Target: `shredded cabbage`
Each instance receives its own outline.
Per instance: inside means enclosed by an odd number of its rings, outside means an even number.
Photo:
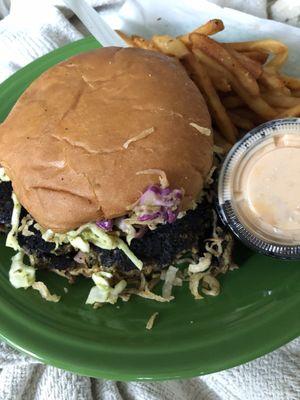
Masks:
[[[180,211],[177,216],[177,219],[181,219],[182,218],[186,215],[186,211]]]
[[[112,278],[112,274],[101,271],[92,275],[92,278],[96,286],[92,287],[85,304],[89,304],[93,305],[99,303],[109,303],[114,304],[116,303],[120,293],[126,288],[127,284],[126,280],[122,280],[115,285],[115,287],[111,287],[108,279]]]
[[[12,196],[13,204],[14,204],[11,221],[11,229],[7,236],[6,242],[6,246],[12,248],[16,251],[20,250],[20,247],[18,243],[17,238],[21,209],[21,205],[18,200],[16,196],[13,191]]]
[[[112,231],[113,227],[113,221],[111,220],[98,220],[100,221],[96,221],[96,225],[102,229],[107,232]]]
[[[131,143],[142,139],[145,138],[154,132],[154,127],[153,127],[146,129],[141,132],[137,135],[127,140],[123,145],[123,146],[126,150]]]
[[[139,270],[142,270],[143,265],[142,261],[138,259],[135,255],[129,248],[125,243],[124,241],[120,240],[118,246],[116,246],[126,254],[126,255]]]
[[[222,155],[226,153],[226,150],[222,147],[215,144],[213,147],[213,152],[217,154]]]
[[[192,294],[196,300],[201,299],[204,297],[199,294],[199,284],[205,275],[205,273],[203,273],[199,272],[199,273],[192,274],[189,279],[189,287]]]
[[[172,292],[172,288],[175,282],[176,276],[178,269],[173,266],[170,266],[166,272],[164,284],[162,290],[162,297],[166,299],[169,299],[171,296]]]
[[[50,302],[59,302],[61,297],[55,294],[51,294],[49,290],[45,284],[42,282],[40,281],[32,283],[32,287],[33,289],[38,291],[40,293],[41,297]]]
[[[21,232],[23,236],[27,236],[26,237],[34,235],[34,232],[30,231],[29,228],[34,222],[30,215],[29,214],[22,218],[21,223],[18,229],[18,232]]]
[[[86,301],[86,304],[90,304],[93,305],[96,303],[103,303],[107,301],[108,297],[108,292],[109,292],[107,288],[103,287],[94,286],[90,291],[90,292]]]
[[[156,319],[159,314],[160,313],[156,312],[152,314],[149,319],[146,325],[146,329],[149,330],[151,330],[153,327],[154,323]]]
[[[10,181],[10,178],[6,175],[5,170],[3,167],[0,167],[0,182],[6,182]]]
[[[196,129],[199,133],[204,134],[202,135],[210,136],[212,132],[211,129],[203,127],[197,124],[197,123],[192,122],[190,123],[189,124],[189,125]]]
[[[126,240],[129,246],[132,240],[132,239],[136,238],[138,234],[137,230],[134,228],[132,224],[128,223],[127,223],[125,218],[119,218],[115,220],[115,224],[117,228],[119,228],[122,232],[126,234]]]
[[[90,247],[89,243],[84,240],[79,236],[73,239],[70,239],[70,244],[77,250],[79,250],[84,253],[88,253],[90,251]]]
[[[127,226],[133,225],[138,226],[143,225],[152,230],[156,228],[158,224],[175,222],[179,213],[179,209],[184,193],[183,189],[174,189],[172,190],[168,187],[161,187],[157,185],[150,185],[140,198],[136,204],[135,204],[129,217],[123,220]]]
[[[217,168],[216,166],[212,166],[212,167],[209,172],[206,178],[205,184],[209,186],[210,185],[214,182],[213,175],[215,172]]]
[[[159,176],[159,178],[160,184],[163,189],[169,187],[169,183],[165,171],[164,171],[160,169],[148,169],[146,170],[139,171],[135,174],[138,175],[149,175],[158,174]]]
[[[24,251],[19,251],[16,255],[12,257],[12,261],[9,273],[9,279],[11,284],[16,288],[27,288],[31,286],[35,281],[35,271],[34,267],[26,265],[23,260],[24,258]]]
[[[212,238],[214,239],[209,239],[205,245],[205,247],[206,251],[210,253],[214,256],[217,257],[221,256],[223,252],[222,243],[225,240],[221,238]]]
[[[24,262],[24,257],[25,253],[21,249],[16,255],[12,257],[12,261],[9,273],[9,278],[11,285],[18,289],[22,288],[26,289],[30,287],[40,292],[41,297],[48,301],[54,302],[58,302],[61,297],[50,293],[46,285],[42,282],[35,282],[35,275],[36,269],[32,266],[26,265]]]
[[[202,291],[207,295],[215,296],[219,295],[220,291],[220,284],[218,280],[214,277],[211,275],[207,275],[203,277],[203,283],[208,285],[209,287],[209,289],[203,288]]]
[[[180,277],[176,276],[173,283],[173,286],[180,287],[183,285],[183,279]],[[160,280],[164,281],[166,280],[166,276],[167,272],[166,270],[162,270],[160,274]]]
[[[63,234],[59,233],[55,233],[49,229],[46,231],[39,227],[42,233],[42,238],[46,241],[55,243],[57,247],[64,243],[69,243],[77,250],[87,253],[89,252],[89,243],[92,243],[96,246],[103,249],[110,250],[118,248],[124,252],[137,268],[141,270],[144,264],[137,258],[124,241],[115,235],[109,234],[99,227],[94,223],[88,223],[75,230],[73,230]]]
[[[175,298],[172,296],[168,297],[170,298],[165,298],[161,296],[157,295],[149,290],[147,289],[143,291],[138,291],[133,293],[143,298],[153,300],[159,302],[169,302]]]
[[[188,272],[190,273],[194,273],[203,272],[207,270],[210,267],[212,259],[212,254],[210,253],[204,253],[204,256],[199,258],[199,260],[197,264],[195,264],[191,263],[188,268]]]

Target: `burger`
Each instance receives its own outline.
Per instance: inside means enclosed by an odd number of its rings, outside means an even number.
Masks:
[[[20,98],[5,121],[0,126],[0,230],[6,234],[6,245],[18,252],[13,257],[9,275],[11,283],[17,288],[33,286],[48,300],[57,301],[59,296],[50,294],[44,283],[37,281],[36,275],[40,269],[48,269],[73,281],[79,274],[92,279],[94,284],[87,299],[88,304],[114,303],[120,296],[124,299],[133,293],[163,301],[172,299],[170,285],[183,278],[177,266],[179,261],[188,259],[192,267],[190,273],[196,273],[217,265],[224,250],[224,246],[216,253],[217,240],[209,247],[205,239],[217,238],[213,209],[210,196],[205,194],[213,163],[213,141],[210,117],[203,97],[178,60],[159,53],[135,48],[108,47],[77,55],[51,68],[30,85]],[[163,296],[156,295],[150,291],[160,278],[166,282]]]

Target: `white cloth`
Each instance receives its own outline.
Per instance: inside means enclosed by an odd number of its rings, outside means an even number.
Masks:
[[[92,379],[44,365],[29,357],[21,354],[4,343],[0,343],[0,400],[124,400],[269,400],[300,400],[300,338],[276,351],[247,364],[226,371],[188,380],[147,383],[124,383]],[[6,16],[0,24],[0,82],[24,65],[55,48],[83,37],[85,31],[81,24],[73,18],[71,13],[62,7],[55,7],[54,4],[63,4],[54,0],[13,0],[10,15],[6,17],[9,11],[9,0],[0,0],[0,18]],[[299,24],[300,5],[299,1],[279,0],[268,9],[266,0],[213,0],[215,4],[231,7],[263,17],[267,16],[269,11],[273,17],[282,21],[284,17],[294,24]],[[122,0],[89,0],[95,7],[105,4],[122,3]],[[165,0],[171,5],[173,0]],[[285,13],[279,12],[284,9]]]
[[[92,379],[80,376],[52,367],[43,365],[32,359],[21,354],[4,343],[0,344],[0,400],[7,400],[300,400],[300,384],[299,380],[300,362],[300,338],[277,350],[277,351],[246,364],[229,370],[193,379],[150,383],[146,382],[134,382],[126,383]]]

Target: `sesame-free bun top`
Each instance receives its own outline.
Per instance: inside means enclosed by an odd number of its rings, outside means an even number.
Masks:
[[[40,225],[58,232],[64,232],[89,222],[124,215],[150,184],[159,183],[158,174],[138,175],[139,170],[158,169],[165,171],[172,188],[184,188],[183,210],[189,208],[201,190],[212,163],[212,138],[210,134],[210,116],[202,96],[181,65],[178,60],[158,53],[140,49],[108,47],[77,55],[51,68],[32,83],[20,98],[5,121],[0,127],[0,163],[12,181],[13,188],[19,201]]]

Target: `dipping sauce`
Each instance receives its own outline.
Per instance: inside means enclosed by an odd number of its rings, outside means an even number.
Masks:
[[[231,150],[224,163],[219,180],[219,200],[222,217],[238,237],[251,247],[266,254],[269,254],[284,258],[300,258],[300,119],[292,119],[273,121],[258,128],[251,132]]]
[[[233,193],[237,200],[236,209],[246,225],[257,227],[260,234],[263,234],[264,238],[270,240],[274,238],[287,244],[295,244],[300,243],[300,134],[295,141],[293,136],[279,133],[279,135],[270,138],[263,143],[261,148],[249,153],[249,157],[237,167],[235,178],[233,181]]]

